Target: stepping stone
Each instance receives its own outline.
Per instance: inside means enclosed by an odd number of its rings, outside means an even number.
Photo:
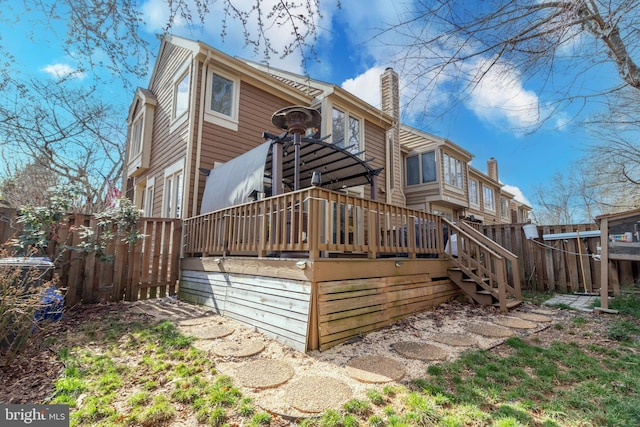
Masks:
[[[477,346],[478,342],[476,338],[472,336],[467,334],[457,333],[442,333],[432,337],[433,341],[451,346],[458,347],[470,347]]]
[[[243,363],[236,368],[236,373],[235,378],[242,386],[258,389],[272,388],[277,387],[283,384],[293,377],[294,373],[294,369],[287,363],[281,360],[265,359],[261,359]]]
[[[553,319],[547,316],[541,314],[526,312],[513,312],[512,315],[519,318],[535,322],[551,322],[554,320]]]
[[[382,383],[399,380],[405,375],[406,371],[403,365],[395,359],[379,356],[362,356],[351,359],[346,366],[346,372],[352,378],[365,383]]]
[[[209,317],[200,317],[198,318],[194,318],[183,320],[179,322],[178,323],[179,326],[190,326],[201,325],[211,321],[213,319]]]
[[[303,377],[291,383],[285,392],[284,397],[284,401],[299,411],[307,413],[318,413],[326,411],[328,409],[337,409],[348,400],[352,397],[352,390],[345,382],[331,377],[321,376],[313,376],[309,377]]]
[[[513,336],[514,333],[509,328],[490,323],[481,322],[467,325],[466,328],[469,332],[477,334],[485,337],[494,338],[505,338]]]
[[[448,352],[442,348],[428,343],[412,342],[399,342],[392,345],[396,352],[403,356],[411,359],[415,359],[427,361],[437,360],[446,358],[448,356]]]
[[[207,324],[206,326],[196,327],[191,330],[189,334],[199,339],[215,339],[230,335],[234,332],[234,328],[223,324]]]
[[[235,341],[225,341],[217,342],[212,348],[213,353],[222,357],[246,357],[255,355],[264,350],[265,346],[264,342],[256,338],[251,339],[242,339]]]
[[[535,329],[537,326],[537,324],[533,322],[519,318],[513,317],[500,317],[492,320],[492,322],[498,325],[507,327],[511,328],[522,329]]]

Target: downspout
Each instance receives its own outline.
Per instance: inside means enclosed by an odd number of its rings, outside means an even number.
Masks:
[[[194,144],[192,131],[194,127],[195,113],[195,97],[190,96],[189,116],[189,120],[187,140],[187,150],[184,168],[183,171],[184,179],[183,188],[184,190],[182,200],[182,205],[180,208],[181,218],[184,218],[187,213],[185,207],[188,206],[188,202],[189,198],[186,190],[189,188],[191,176],[191,171],[193,147]],[[196,69],[195,64],[198,61],[194,58],[192,61],[190,75],[193,76],[192,82],[196,82],[195,73]],[[195,93],[195,84],[190,84],[192,94]]]
[[[207,55],[202,67],[201,83],[200,90],[200,119],[198,122],[196,154],[196,158],[195,163],[198,168],[200,164],[201,158],[202,137],[204,118],[204,109],[206,93],[206,86],[207,66],[211,59],[211,51],[207,51]],[[197,198],[199,190],[199,178],[196,171],[194,171],[193,196],[192,211],[191,216],[194,216],[198,215],[197,206]]]

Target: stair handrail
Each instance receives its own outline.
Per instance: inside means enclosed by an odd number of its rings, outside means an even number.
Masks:
[[[500,280],[500,276],[498,272],[492,271],[489,264],[489,268],[481,263],[480,257],[475,257],[468,255],[463,246],[464,238],[470,242],[475,244],[500,264],[503,264],[503,257],[498,254],[485,245],[479,240],[475,238],[452,222],[443,219],[449,229],[449,240],[452,241],[451,236],[455,233],[459,239],[456,244],[457,246],[457,258],[452,253],[453,244],[448,245],[448,252],[445,247],[445,253],[450,260],[470,277],[477,281],[480,286],[489,291],[493,291],[493,287],[492,283],[495,281],[499,287],[505,280]],[[491,280],[489,286],[482,280],[486,277]],[[485,272],[486,275],[477,274],[477,272]]]
[[[485,246],[488,246],[507,260],[511,262],[512,278],[514,284],[507,283],[508,290],[520,301],[522,298],[521,286],[518,260],[518,256],[494,241],[475,228],[462,221],[460,223],[460,228],[464,229],[468,234],[472,234],[479,240],[485,242]],[[506,272],[506,264],[505,266],[505,278],[509,277]]]
[[[451,236],[455,231],[458,238],[456,242],[457,248],[457,259],[452,255],[453,244],[444,252],[450,260],[481,287],[496,297],[499,303],[501,311],[507,311],[507,294],[512,294],[516,299],[521,300],[521,296],[518,275],[515,280],[515,286],[511,286],[508,282],[507,267],[507,260],[499,251],[515,262],[517,275],[517,257],[481,233],[471,227],[460,226],[456,223],[443,219],[449,230],[450,241],[452,241]],[[471,254],[470,250],[472,246],[470,242],[475,245],[475,254]],[[481,261],[481,254],[485,254],[485,261]]]

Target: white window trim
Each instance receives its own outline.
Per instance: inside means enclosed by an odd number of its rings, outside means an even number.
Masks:
[[[141,174],[148,169],[150,158],[151,140],[156,102],[153,100],[145,99],[137,95],[136,102],[140,102],[140,108],[137,114],[131,120],[128,124],[128,134],[127,149],[129,150],[126,168],[127,177],[132,177]],[[143,122],[141,132],[140,145],[137,153],[132,153],[131,139],[133,130],[133,124],[142,118]]]
[[[150,203],[148,197],[149,191],[155,192],[155,177],[151,177],[147,179],[143,196],[143,204],[144,210],[143,215],[147,217],[153,217],[153,200],[155,197],[155,193],[152,197]]]
[[[509,220],[511,216],[511,211],[510,206],[509,199],[505,197],[500,197],[500,215],[502,219]],[[505,204],[505,208],[503,212],[503,209],[503,201]]]
[[[469,190],[469,203],[471,206],[478,207],[480,206],[480,196],[479,192],[480,188],[480,184],[479,181],[472,178],[471,179],[470,177],[468,186]],[[472,196],[471,198],[472,188],[471,184],[472,180],[476,184],[475,189],[475,196],[476,202],[472,202]]]
[[[443,184],[448,188],[453,189],[459,192],[464,190],[464,162],[460,159],[452,155],[447,153],[443,153],[443,163],[444,161],[443,170],[444,175],[443,178]],[[460,179],[458,183],[458,175],[455,170],[456,163],[459,163],[460,167]],[[451,160],[453,160],[454,166],[453,177],[451,174]],[[453,179],[453,183],[447,181],[448,177]],[[459,182],[460,186],[457,185]]]
[[[360,152],[365,150],[365,127],[364,129],[365,122],[364,118],[354,114],[347,108],[332,104],[330,107],[331,114],[328,123],[328,129],[327,133],[333,134],[333,110],[336,109],[343,113],[345,122],[344,127],[345,131],[344,140],[344,148],[347,148],[350,137],[349,130],[349,118],[357,119],[359,123],[358,129],[360,138],[359,141],[359,148],[350,151],[353,152]],[[336,143],[331,136],[331,143]],[[360,153],[359,157],[363,157],[365,155]]]
[[[483,193],[482,191],[483,197],[483,204],[482,204],[485,211],[487,211],[495,213],[496,211],[496,190],[491,187],[487,186],[483,184]],[[485,198],[485,188],[491,190],[492,194],[493,194],[492,199],[493,203],[493,207],[488,207]]]
[[[178,127],[186,121],[189,115],[190,109],[193,77],[191,71],[190,61],[189,61],[183,65],[175,75],[173,79],[172,90],[171,117],[170,128],[170,132],[172,132]],[[189,97],[187,103],[187,107],[185,111],[176,117],[175,112],[177,92],[177,86],[187,74],[189,75]]]
[[[182,204],[184,204],[184,194],[185,196],[184,187],[185,183],[184,174],[184,164],[186,160],[182,159],[165,169],[164,174],[164,181],[161,210],[161,215],[165,217],[165,210],[167,199],[167,194],[166,187],[167,179],[173,176],[182,171],[183,175],[182,184]],[[184,212],[183,207],[184,206],[180,206],[180,210],[181,214]]]
[[[220,126],[234,131],[238,131],[239,115],[240,91],[240,79],[227,73],[221,71],[209,66],[207,70],[205,101],[205,106],[204,117],[205,121],[213,123]],[[211,109],[212,83],[212,77],[214,73],[233,82],[233,96],[232,115],[228,116]]]

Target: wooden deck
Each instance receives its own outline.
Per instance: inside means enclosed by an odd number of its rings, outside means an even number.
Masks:
[[[509,290],[519,290],[519,283],[508,285],[505,252],[499,252],[494,243],[473,230],[467,230],[447,222],[439,216],[317,188],[310,188],[238,206],[184,220],[184,255],[181,266],[179,298],[211,307],[218,313],[255,327],[262,332],[300,351],[323,350],[439,304],[465,292],[481,303],[493,303],[499,300],[501,308],[508,309],[504,301]],[[462,287],[450,278],[450,268],[462,266],[479,287]],[[455,230],[458,238],[458,256],[445,250],[448,230]],[[481,300],[476,296],[488,292]]]

